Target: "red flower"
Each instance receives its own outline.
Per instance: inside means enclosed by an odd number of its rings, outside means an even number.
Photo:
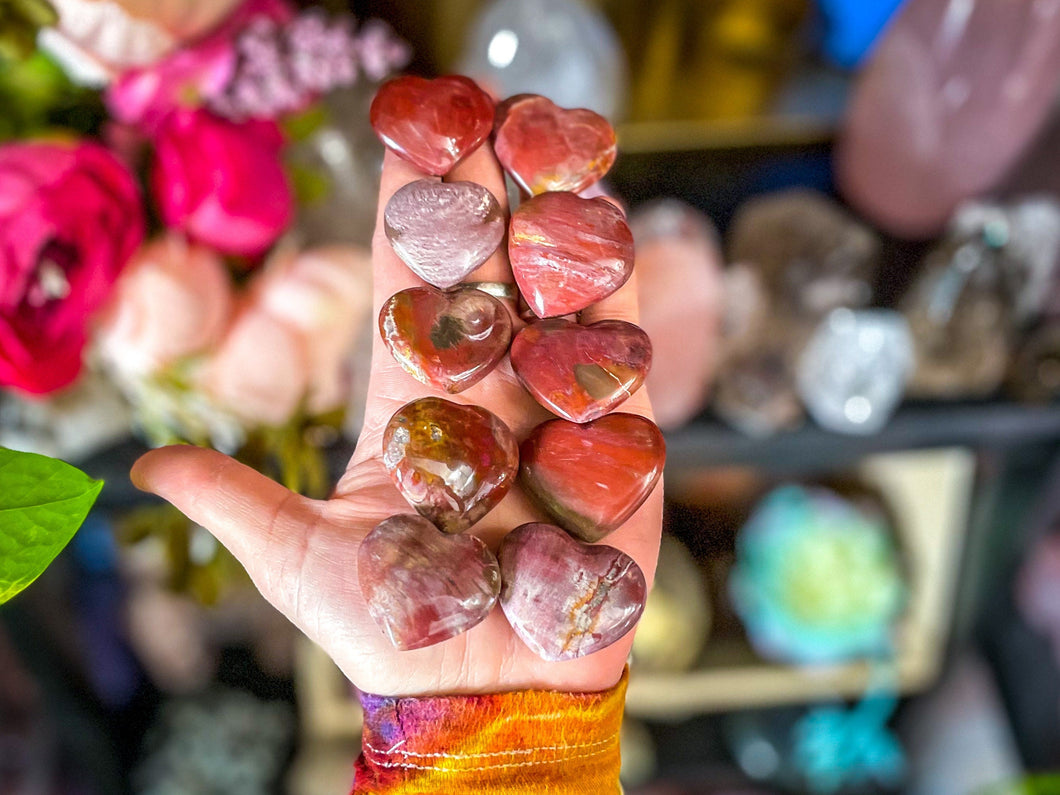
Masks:
[[[144,237],[144,223],[139,192],[129,170],[103,147],[88,143],[22,142],[0,146],[0,384],[32,394],[46,394],[70,384],[80,373],[88,319],[106,300],[117,276]]]
[[[281,163],[282,136],[276,124],[267,121],[231,122],[204,110],[178,110],[168,116],[155,139],[155,162],[151,180],[152,190],[165,225],[185,231],[192,238],[226,253],[244,256],[257,256],[265,252],[287,227],[293,216],[293,196]]]

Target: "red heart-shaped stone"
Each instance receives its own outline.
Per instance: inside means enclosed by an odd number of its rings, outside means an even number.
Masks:
[[[518,443],[505,423],[482,407],[457,404],[437,397],[427,397],[410,402],[397,411],[388,422],[383,435],[383,463],[399,490],[416,510],[445,532],[458,533],[470,527],[492,509],[510,490],[518,473]]]
[[[391,79],[379,89],[370,107],[370,123],[377,135],[386,146],[427,174],[444,176],[462,159],[479,147],[491,133],[494,119],[494,104],[490,97],[470,79],[462,76],[447,76],[430,79],[407,75]]]
[[[382,521],[365,538],[358,551],[358,579],[371,616],[394,646],[402,650],[416,649],[435,644],[462,633],[484,620],[497,600],[501,582],[498,561],[483,542],[473,535],[450,536],[439,532],[427,519],[416,515],[398,515]]]
[[[621,210],[603,198],[584,199],[571,192],[543,193],[523,203],[513,212],[509,227],[509,257],[514,276],[524,298],[537,317],[554,317],[577,312],[610,295],[625,283],[632,272],[634,249],[632,235]]]
[[[506,230],[506,219],[495,197],[483,186],[469,182],[441,182],[425,179],[407,184],[394,193],[384,209],[384,229],[393,249],[412,271],[425,281],[437,287],[448,288],[457,284],[489,258],[500,245]]]
[[[643,573],[632,557],[608,545],[588,545],[573,539],[558,527],[541,523],[529,523],[518,527],[505,537],[498,552],[502,581],[500,603],[505,616],[516,633],[532,651],[548,661],[570,660],[599,651],[623,637],[639,620],[645,604],[647,589]]]
[[[564,418],[579,423],[588,422],[606,414],[624,401],[642,385],[651,366],[652,352],[649,336],[635,324],[617,320],[605,320],[586,326],[559,318],[532,323],[517,334],[511,346],[510,357],[514,371],[529,391],[541,405]]]
[[[646,499],[659,480],[665,461],[665,444],[662,434],[654,423],[638,415],[615,412],[583,425],[560,419],[548,421],[536,427],[520,448],[521,478],[525,489],[562,527],[584,541],[595,542],[622,525]]]
[[[422,383],[442,389],[452,394],[463,391],[486,376],[503,357],[511,339],[512,323],[510,313],[499,300],[479,290],[468,288],[445,292],[432,287],[419,287],[400,291],[385,302],[379,316],[380,334],[389,351],[405,370]]]
[[[588,109],[562,109],[543,96],[524,94],[509,98],[498,106],[495,127],[495,151],[499,161],[516,182],[531,195],[552,191],[580,192],[601,179],[613,165],[617,152],[615,131],[604,117]]]

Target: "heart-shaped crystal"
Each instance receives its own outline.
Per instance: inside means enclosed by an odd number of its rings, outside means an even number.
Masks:
[[[625,400],[642,385],[650,367],[652,355],[651,343],[646,333],[636,325],[618,320],[605,320],[586,326],[560,318],[538,321],[526,327],[513,340],[510,355],[513,369],[526,387],[539,403],[565,419],[580,423],[591,421],[609,412]]]
[[[447,292],[431,287],[419,287],[400,291],[385,302],[379,316],[380,334],[389,351],[405,370],[422,383],[453,393],[461,392],[486,376],[506,353],[511,338],[512,324],[510,313],[499,300],[479,290],[468,288]]]
[[[470,79],[462,76],[447,76],[431,79],[406,75],[389,80],[377,92],[370,109],[370,123],[377,135],[387,147],[425,173],[438,176],[444,176],[462,159],[479,147],[493,131],[494,107],[491,98]]]
[[[561,526],[584,541],[595,542],[623,524],[648,497],[661,475],[665,459],[665,444],[662,434],[654,423],[638,415],[615,412],[583,425],[559,419],[549,421],[537,426],[521,447],[521,475],[524,488]]]
[[[595,183],[605,175],[614,163],[617,153],[615,132],[609,122],[602,116],[588,109],[562,109],[545,97],[529,94],[513,96],[498,106],[495,127],[495,150],[499,161],[516,182],[527,192],[533,195],[549,191],[580,192]]]
[[[368,534],[358,549],[358,578],[371,616],[394,646],[402,650],[416,649],[435,644],[462,633],[484,620],[497,600],[501,582],[497,560],[481,539],[471,535],[452,536],[441,533],[425,518],[415,515],[397,515],[383,521]]]
[[[518,470],[518,445],[510,430],[500,419],[481,407],[457,404],[440,398],[428,397],[410,402],[396,412],[385,427],[383,438],[383,462],[396,486],[415,509],[445,532],[458,533],[470,527],[492,509],[510,490]]]
[[[498,553],[502,579],[500,601],[503,612],[517,635],[539,656],[550,661],[569,660],[596,652],[619,640],[634,626],[643,612],[647,591],[644,575],[634,559],[619,550],[606,545],[588,545],[573,539],[558,527],[541,523],[528,523],[505,536]]]
[[[496,199],[487,188],[471,182],[441,182],[425,179],[407,184],[393,194],[384,211],[384,230],[394,250],[413,272],[425,281],[440,288],[447,288],[457,284],[489,258],[497,249],[504,237],[506,220]]]
[[[543,318],[575,313],[610,295],[625,283],[632,272],[634,247],[632,235],[621,210],[604,198],[584,199],[572,193],[554,192],[539,195],[522,204],[513,212],[510,223],[508,249],[512,269],[521,293],[535,314]]]

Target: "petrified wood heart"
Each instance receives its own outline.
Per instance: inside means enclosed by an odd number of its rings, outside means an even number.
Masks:
[[[662,434],[654,423],[638,415],[615,412],[583,425],[560,419],[548,421],[536,427],[520,448],[521,478],[525,489],[561,526],[584,541],[596,542],[623,524],[648,497],[661,475],[665,459],[665,444]]]
[[[539,656],[550,661],[569,660],[596,652],[619,640],[635,625],[643,610],[647,593],[644,575],[634,560],[619,550],[606,545],[588,545],[573,539],[558,527],[542,523],[529,523],[519,527],[505,537],[498,552],[502,581],[500,601],[503,612],[517,635]]]
[[[445,532],[458,533],[470,527],[492,509],[510,490],[518,471],[518,445],[510,430],[501,420],[483,408],[458,404],[440,398],[428,397],[410,402],[396,412],[386,426],[383,436],[383,462],[397,488],[416,510]]]
[[[536,315],[543,318],[575,313],[610,295],[627,281],[633,269],[633,238],[622,212],[604,198],[584,199],[572,193],[557,192],[538,195],[521,205],[513,212],[509,227],[508,251],[513,273],[522,295]]]
[[[383,521],[368,534],[358,550],[358,576],[370,615],[397,649],[410,650],[435,644],[462,633],[484,620],[497,600],[501,581],[497,560],[481,540],[471,535],[444,535],[426,519],[416,515],[397,515]]]
[[[560,416],[573,422],[584,423],[604,415],[622,403],[642,385],[650,368],[652,352],[649,336],[635,324],[617,320],[605,320],[587,326],[557,318],[533,323],[519,332],[512,343],[510,354],[512,366],[518,377],[539,403]]]
[[[425,281],[437,287],[446,288],[456,285],[489,258],[499,246],[505,234],[506,220],[496,199],[487,188],[472,182],[442,182],[424,179],[407,184],[394,193],[384,209],[384,229],[393,249],[412,271]]]
[[[528,193],[533,195],[549,191],[582,191],[601,179],[613,165],[617,153],[615,132],[607,120],[589,109],[562,109],[548,99],[538,95],[524,94],[513,97],[498,105],[495,126],[495,150],[499,161],[517,183]]]
[[[370,109],[370,122],[377,135],[386,146],[425,173],[438,176],[444,176],[462,159],[478,148],[493,130],[494,106],[490,97],[471,80],[461,76],[444,76],[432,80],[407,75],[391,79],[378,90]]]
[[[479,290],[468,288],[447,292],[431,287],[419,287],[400,291],[385,302],[379,316],[380,334],[389,351],[405,370],[422,383],[442,389],[452,394],[463,391],[486,376],[505,355],[511,338],[512,322],[508,311],[499,300]]]

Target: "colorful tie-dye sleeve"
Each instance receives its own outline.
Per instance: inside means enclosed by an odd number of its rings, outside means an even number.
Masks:
[[[535,690],[486,695],[403,698],[360,695],[366,718],[361,753],[357,761],[353,795],[376,793],[380,795],[417,795],[429,793],[504,795],[540,794],[559,795],[615,795],[619,792],[619,736],[627,679],[626,673],[613,689],[596,693],[565,693]]]

